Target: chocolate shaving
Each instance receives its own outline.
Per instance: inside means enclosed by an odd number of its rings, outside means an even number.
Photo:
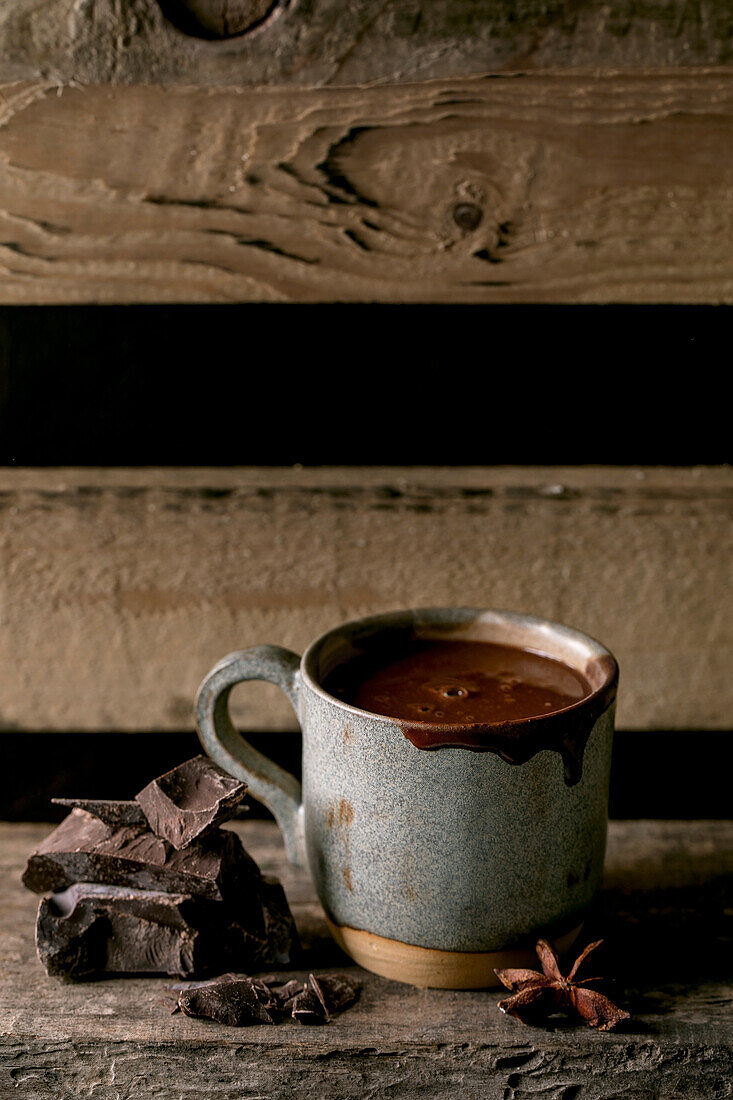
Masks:
[[[184,1013],[190,1016],[212,1019],[230,1026],[244,1026],[256,1023],[273,1024],[289,1015],[303,1025],[322,1025],[328,1022],[331,1016],[349,1007],[359,996],[360,983],[346,974],[309,975],[307,984],[293,978],[285,982],[275,975],[254,978],[234,973],[225,973],[210,981],[188,983],[169,988],[178,992],[178,1005]]]
[[[310,985],[320,1001],[327,1018],[348,1008],[355,1002],[359,995],[360,989],[360,983],[346,974],[323,975],[317,976],[311,973],[309,977]]]
[[[287,1004],[291,1005],[292,1016],[302,1024],[317,1025],[327,1023],[332,1016],[351,1006],[357,999],[361,988],[360,983],[346,974],[318,975],[311,973],[308,978],[308,984],[301,987],[299,992],[294,988],[298,983],[289,983]]]
[[[185,848],[194,840],[233,816],[246,794],[247,785],[233,778],[205,756],[199,755],[152,781],[135,797],[152,831],[169,842],[176,850]]]
[[[271,988],[267,983],[262,981],[262,979],[252,978],[251,981],[261,1004],[273,1018],[281,1014],[281,1003],[276,991]]]
[[[230,1026],[240,1027],[257,1023],[274,1024],[274,1020],[268,1008],[277,1006],[277,1001],[265,984],[249,978],[235,978],[225,976],[211,982],[181,991],[178,998],[179,1007],[188,1016],[209,1019]]]
[[[304,991],[305,985],[294,979],[289,981],[275,990],[277,996],[280,1004],[280,1010],[283,1015],[291,1015],[295,998]]]
[[[292,1016],[300,1023],[306,1025],[320,1025],[328,1022],[328,1015],[319,997],[313,989],[306,987],[302,992],[294,997],[292,1007]]]

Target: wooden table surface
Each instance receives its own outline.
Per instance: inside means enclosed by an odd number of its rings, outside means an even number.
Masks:
[[[733,822],[630,822],[611,823],[604,888],[586,929],[589,936],[606,935],[611,948],[605,969],[617,978],[615,998],[634,1013],[632,1022],[608,1035],[570,1024],[548,1030],[530,1029],[496,1011],[497,993],[418,990],[360,972],[364,988],[358,1004],[325,1027],[308,1028],[292,1023],[235,1029],[169,1014],[170,978],[123,979],[71,985],[47,977],[35,957],[33,930],[37,898],[19,885],[25,858],[49,829],[39,824],[0,824],[0,1097],[123,1100],[154,1097],[158,1100],[249,1100],[307,1095],[311,1098],[475,1097],[484,1100],[611,1100],[714,1100],[733,1096],[733,958],[730,948],[733,869]],[[306,970],[346,969],[347,962],[327,936],[323,916],[305,875],[288,867],[275,826],[263,821],[234,826],[262,868],[283,880],[304,940]]]

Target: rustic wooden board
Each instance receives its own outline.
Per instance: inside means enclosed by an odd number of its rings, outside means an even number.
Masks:
[[[104,1100],[154,1096],[174,1100],[241,1100],[246,1097],[275,1100],[299,1093],[336,1100],[452,1097],[519,1100],[540,1096],[557,1100],[721,1100],[733,1096],[733,993],[728,924],[733,876],[733,825],[728,822],[612,822],[604,888],[586,934],[607,936],[612,950],[608,965],[619,980],[616,996],[635,1016],[623,1031],[604,1035],[578,1025],[549,1031],[526,1028],[495,1010],[496,992],[419,991],[357,971],[365,984],[359,1004],[323,1029],[290,1024],[233,1029],[171,1015],[164,1002],[169,979],[117,980],[70,986],[46,977],[35,957],[32,931],[38,898],[23,890],[18,879],[26,856],[46,832],[44,825],[0,825],[0,1094],[26,1100],[89,1096]],[[323,916],[305,876],[286,865],[275,825],[253,822],[236,828],[261,866],[282,878],[304,937],[307,969],[343,968],[345,962],[327,936]]]
[[[618,725],[633,729],[724,729],[733,727],[732,651],[726,624],[733,474],[729,468],[414,468],[224,469],[7,469],[0,471],[0,604],[3,616],[0,634],[0,714],[6,730],[137,730],[190,728],[192,699],[199,682],[214,663],[231,650],[269,641],[301,651],[316,636],[343,620],[400,607],[447,605],[506,608],[548,616],[598,636],[616,652],[622,666]],[[292,729],[294,716],[276,687],[246,684],[232,696],[237,720],[249,729]]]
[[[61,87],[55,79],[0,87],[0,301],[5,303],[198,301],[587,302],[733,302],[733,74],[723,69],[605,74],[565,73],[441,79],[414,84],[341,88],[282,88]]]
[[[717,0],[647,0],[644,4],[623,0],[561,0],[550,5],[539,0],[351,0],[211,0],[96,0],[92,3],[73,3],[69,0],[3,0],[0,16],[0,80],[46,78],[87,83],[310,84],[410,81],[494,70],[582,66],[594,69],[636,69],[649,66],[714,65],[730,62],[733,19],[730,3]],[[200,37],[250,27],[255,31],[217,41]]]

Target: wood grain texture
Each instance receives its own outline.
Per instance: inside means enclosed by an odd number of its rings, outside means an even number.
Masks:
[[[271,5],[262,0],[124,0],[4,0],[0,10],[0,80],[55,78],[60,82],[105,83],[281,84],[312,85],[414,81],[490,71],[549,68],[632,69],[655,66],[718,65],[731,62],[733,11],[729,0],[508,0],[350,0],[280,0]],[[249,9],[268,18],[247,34],[251,19],[240,17]],[[189,23],[179,17],[183,8],[193,9],[205,18]],[[212,30],[237,35],[220,41],[206,41]],[[224,19],[216,19],[216,7],[226,10]]]
[[[295,1092],[336,1100],[478,1097],[487,1100],[530,1100],[534,1096],[559,1100],[725,1100],[733,1095],[733,986],[724,907],[730,908],[733,873],[733,829],[728,822],[639,822],[611,823],[604,886],[585,936],[606,936],[611,951],[601,968],[618,979],[614,995],[635,1017],[624,1030],[603,1035],[581,1025],[547,1031],[527,1028],[496,1011],[497,992],[420,991],[352,968],[365,985],[358,1004],[323,1029],[288,1024],[233,1029],[169,1013],[169,978],[116,980],[68,986],[46,977],[34,955],[33,930],[37,898],[21,888],[20,873],[26,856],[47,831],[43,825],[0,825],[0,1094],[24,1100],[92,1096],[97,1100],[130,1100],[151,1096],[181,1100],[240,1100],[244,1097],[291,1098]],[[345,961],[326,934],[324,917],[305,875],[287,866],[275,825],[255,822],[235,827],[263,869],[282,878],[306,948],[305,971],[344,966]]]
[[[727,621],[733,476],[729,468],[419,468],[0,470],[0,668],[0,713],[3,727],[30,730],[137,730],[190,728],[194,690],[213,664],[230,651],[259,643],[279,643],[299,652],[319,634],[344,620],[400,607],[453,605],[513,609],[557,619],[598,637],[616,653],[621,665],[618,725],[630,729],[729,729],[733,724],[732,653]],[[233,693],[234,716],[249,729],[293,729],[293,714],[277,688],[245,684]]]
[[[732,302],[733,291],[733,75],[723,70],[603,75],[565,74],[499,76],[366,88],[250,89],[55,87],[52,82],[8,85],[0,90],[0,302],[353,301],[420,302]]]

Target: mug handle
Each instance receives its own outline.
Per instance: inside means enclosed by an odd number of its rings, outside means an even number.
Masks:
[[[260,680],[274,683],[284,691],[297,715],[300,686],[300,658],[290,650],[279,646],[263,645],[231,653],[215,665],[200,685],[195,702],[195,720],[200,741],[211,758],[230,774],[247,783],[251,794],[272,812],[283,834],[288,859],[297,866],[306,868],[301,785],[296,778],[249,744],[233,725],[229,714],[228,699],[233,686],[243,681]]]

